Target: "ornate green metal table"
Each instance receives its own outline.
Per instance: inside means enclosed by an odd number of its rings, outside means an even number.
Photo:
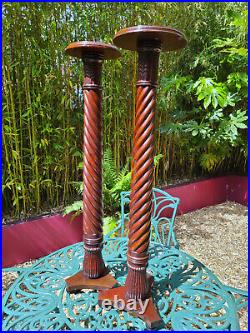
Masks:
[[[65,278],[79,271],[83,257],[82,243],[78,243],[53,253],[41,259],[31,267],[22,271],[19,277],[7,292],[3,300],[3,330],[138,330],[147,330],[144,321],[131,315],[127,312],[114,309],[105,312],[98,304],[98,292],[88,291],[72,294],[66,292]],[[148,269],[155,277],[153,296],[165,325],[159,330],[239,330],[239,325],[237,311],[246,305],[247,292],[225,286],[210,270],[194,258],[175,247],[167,247],[152,240],[149,251],[150,256]],[[127,237],[105,238],[103,253],[105,261],[114,274],[119,284],[123,284],[127,274]]]

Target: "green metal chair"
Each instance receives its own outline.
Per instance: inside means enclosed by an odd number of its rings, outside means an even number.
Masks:
[[[183,251],[179,251],[179,245],[174,230],[174,223],[180,199],[172,196],[168,192],[153,187],[153,201],[152,199],[153,210],[151,224],[152,229],[151,232],[151,241],[164,245],[167,249],[171,249],[171,253],[174,253],[178,255],[178,251],[183,258]],[[231,287],[220,282],[224,290],[230,293],[238,311],[247,306],[248,304],[248,292],[242,289]],[[125,213],[126,204],[127,206],[130,201],[130,191],[124,191],[120,193],[121,199],[121,218],[115,230],[116,232],[120,231],[121,238],[127,236],[125,232],[125,226],[129,219],[129,213]],[[194,258],[197,265],[205,266]],[[210,275],[215,276],[211,271],[207,269]],[[176,267],[177,272],[180,267]],[[111,233],[106,236],[110,237]]]
[[[151,241],[157,242],[168,247],[172,245],[177,248],[179,247],[174,231],[174,223],[180,199],[172,196],[166,192],[157,188],[153,188],[152,213],[151,228]],[[127,236],[126,224],[129,220],[129,212],[126,212],[126,207],[127,209],[130,201],[130,191],[123,191],[120,193],[121,199],[121,217],[116,228],[106,235],[105,239],[110,237],[112,234],[117,233],[122,237]]]

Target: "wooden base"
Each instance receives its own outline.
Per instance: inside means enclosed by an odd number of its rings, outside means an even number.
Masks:
[[[117,285],[118,285],[118,283],[114,277],[107,271],[106,274],[99,278],[91,279],[84,276],[83,271],[81,271],[70,277],[65,279],[66,284],[67,286],[66,288],[68,292],[72,292],[79,291],[83,289],[101,290],[105,290],[110,289]]]
[[[144,313],[141,313],[141,307],[138,301],[136,307],[138,308],[134,311],[130,310],[131,305],[130,300],[125,298],[126,290],[125,286],[119,287],[104,291],[100,291],[98,297],[98,303],[101,307],[104,300],[109,300],[113,307],[122,310],[117,303],[118,299],[124,301],[125,307],[123,310],[130,312],[133,315],[143,320],[146,324],[148,329],[154,329],[158,328],[163,327],[164,323],[159,315],[157,309],[151,296],[147,299],[148,303]],[[148,276],[150,282],[153,282],[153,278],[150,276]],[[144,300],[143,303],[145,302],[147,300]]]

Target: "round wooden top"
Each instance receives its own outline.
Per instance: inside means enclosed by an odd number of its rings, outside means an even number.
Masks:
[[[117,47],[113,45],[100,42],[88,41],[77,41],[79,42],[74,42],[68,45],[65,51],[68,55],[79,58],[83,58],[87,54],[94,54],[101,55],[103,60],[104,59],[114,59],[119,58],[121,54]]]
[[[186,46],[187,42],[185,35],[181,32],[175,29],[169,27],[159,26],[153,26],[139,25],[137,26],[131,27],[123,29],[117,32],[113,40],[114,44],[119,47],[124,49],[136,51],[137,49],[138,41],[147,40],[157,40],[161,42],[161,51],[171,51],[180,49]]]

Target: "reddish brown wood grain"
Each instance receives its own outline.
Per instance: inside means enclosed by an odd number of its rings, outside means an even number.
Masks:
[[[161,45],[159,41],[146,40],[139,43],[138,48],[138,73],[137,88],[133,150],[132,156],[133,160],[132,167],[132,174],[130,206],[129,240],[128,247],[128,274],[125,285],[127,298],[140,299],[146,299],[150,293],[148,281],[146,278],[146,270],[148,259],[147,253],[149,245],[151,221],[152,192],[154,168],[154,122],[155,114],[157,73],[160,47]]]
[[[107,44],[95,42],[84,41],[71,43],[66,49],[66,53],[72,56],[77,57],[82,59],[84,64],[84,81],[83,85],[84,103],[84,124],[83,147],[84,158],[83,165],[83,231],[84,251],[83,270],[66,280],[68,291],[73,291],[85,288],[94,289],[104,289],[109,288],[116,284],[115,278],[109,275],[102,256],[102,243],[103,239],[102,220],[103,216],[102,193],[102,122],[101,91],[101,79],[102,63],[104,59],[112,59],[117,58],[120,54],[119,50],[114,46]]]
[[[150,299],[149,307],[143,317],[149,328],[154,328],[162,324],[157,310],[154,304],[151,296],[152,282],[152,277],[149,278],[146,271],[148,262],[148,252],[150,237],[151,221],[152,199],[152,192],[154,172],[154,125],[156,98],[156,91],[159,56],[161,51],[170,51],[182,48],[186,45],[186,40],[183,34],[177,30],[166,27],[152,26],[137,26],[124,29],[118,32],[114,39],[114,44],[123,48],[130,50],[134,50],[138,52],[138,69],[134,137],[133,141],[132,164],[132,177],[131,186],[130,209],[129,236],[127,258],[128,270],[128,274],[126,279],[125,286],[99,293],[99,301],[107,298],[111,300],[116,293],[126,301],[129,299],[141,300]],[[138,316],[137,311],[134,315]]]

